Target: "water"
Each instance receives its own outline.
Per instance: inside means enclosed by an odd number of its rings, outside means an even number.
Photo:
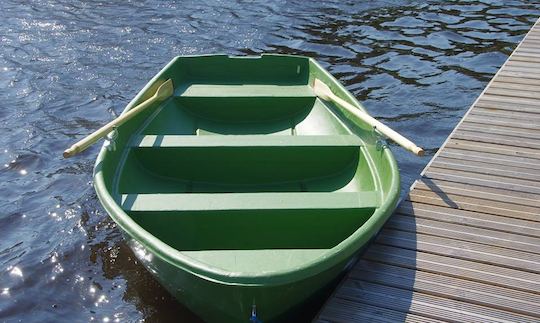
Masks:
[[[420,159],[392,146],[401,168],[404,191],[410,185],[496,71],[540,14],[540,3],[521,1],[430,2],[418,1],[327,1],[323,3],[298,1],[198,1],[166,5],[159,1],[132,2],[128,1],[89,2],[65,0],[43,0],[27,1],[3,0],[0,5],[0,208],[0,321],[171,321],[198,322],[197,318],[179,305],[157,284],[137,261],[122,239],[119,231],[100,206],[91,185],[91,172],[99,146],[74,159],[63,160],[60,155],[66,147],[113,118],[154,74],[175,55],[207,53],[254,54],[263,52],[303,54],[315,57],[348,87],[365,105],[373,115],[427,149],[428,157]]]

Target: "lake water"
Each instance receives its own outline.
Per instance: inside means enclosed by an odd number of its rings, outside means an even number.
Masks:
[[[31,0],[27,1],[3,0],[0,7],[0,321],[42,322],[47,321],[150,321],[199,322],[196,317],[176,302],[146,272],[123,241],[119,230],[101,207],[92,188],[92,168],[99,146],[94,146],[78,158],[63,160],[60,153],[68,146],[113,118],[157,71],[175,55],[208,53],[255,54],[265,52],[309,55],[316,58],[365,104],[371,114],[427,149],[428,157],[417,158],[393,146],[402,173],[403,191],[407,189],[440,146],[465,112],[540,14],[540,4],[526,1],[463,1],[441,2],[409,1],[193,1],[171,5],[156,1],[111,1]]]

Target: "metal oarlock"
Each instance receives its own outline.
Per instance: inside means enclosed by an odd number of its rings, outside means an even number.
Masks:
[[[376,144],[376,148],[377,150],[381,150],[387,148],[388,146],[388,144],[386,140],[386,138],[374,125],[373,130],[373,131],[376,137],[377,137]]]
[[[118,138],[118,134],[117,127],[113,127],[112,131],[107,134],[104,145],[107,149],[109,151],[115,151],[116,149],[116,139]]]

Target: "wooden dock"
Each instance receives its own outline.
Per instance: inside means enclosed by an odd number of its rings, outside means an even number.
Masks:
[[[410,192],[350,273],[344,279],[316,318],[316,322],[398,322],[402,321],[515,322],[540,322],[540,24],[539,19],[473,105],[413,186]]]

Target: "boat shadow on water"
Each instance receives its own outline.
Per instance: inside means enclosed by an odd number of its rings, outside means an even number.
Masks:
[[[82,205],[83,210],[80,224],[86,235],[88,248],[87,259],[91,266],[100,266],[101,274],[97,277],[89,276],[90,286],[100,290],[109,298],[116,295],[115,289],[121,289],[121,302],[117,302],[115,310],[120,315],[118,319],[124,317],[132,306],[137,310],[139,319],[148,322],[179,322],[202,323],[203,321],[178,301],[165,289],[160,284],[145,268],[140,262],[134,252],[128,245],[127,241],[122,236],[122,232],[114,222],[101,208],[95,195],[88,196],[88,202]],[[97,308],[91,308],[90,314],[97,316],[104,313],[100,313]],[[95,165],[99,169],[101,165]],[[86,295],[80,295],[85,299]]]
[[[122,299],[126,303],[134,305],[137,310],[141,313],[142,319],[146,322],[184,322],[197,323],[204,322],[183,305],[175,300],[152,276],[137,260],[136,256],[123,239],[119,239],[112,247],[101,244],[92,245],[91,255],[100,254],[103,273],[106,279],[113,281],[120,277],[125,281],[125,287]],[[95,262],[91,257],[90,261]]]

